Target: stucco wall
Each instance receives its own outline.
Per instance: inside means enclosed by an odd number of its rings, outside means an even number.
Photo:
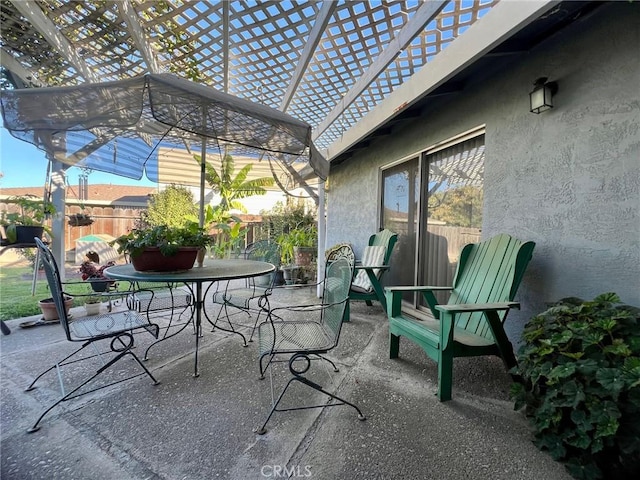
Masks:
[[[501,73],[449,100],[437,111],[429,111],[419,119],[331,170],[328,198],[327,244],[348,240],[360,248],[378,225],[379,167],[424,149],[431,145],[482,124],[486,125],[485,193],[483,239],[502,231],[537,243],[534,256],[517,297],[523,306],[522,311],[513,311],[507,323],[507,331],[512,340],[517,340],[523,325],[531,315],[544,309],[546,303],[569,295],[589,298],[606,291],[616,291],[626,303],[640,305],[640,54],[640,4],[619,2],[602,8],[595,14],[546,41],[520,59],[507,64]],[[542,76],[558,82],[559,90],[554,99],[555,108],[539,115],[528,113],[528,94],[535,79]]]

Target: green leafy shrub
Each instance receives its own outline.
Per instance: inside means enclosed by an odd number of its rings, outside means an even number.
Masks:
[[[605,293],[588,302],[573,298],[564,299],[528,322],[523,333],[524,344],[518,351],[519,366],[513,370],[519,380],[512,385],[511,394],[517,410],[525,407],[525,413],[534,427],[536,447],[549,452],[554,459],[564,463],[568,471],[577,479],[617,478],[640,478],[640,309],[620,303],[619,297],[613,293]]]
[[[194,200],[192,192],[183,186],[175,185],[169,185],[164,190],[150,195],[148,208],[143,217],[145,224],[143,227],[166,225],[173,228],[182,228],[185,223],[185,218],[189,216],[197,216],[198,212],[198,208]]]

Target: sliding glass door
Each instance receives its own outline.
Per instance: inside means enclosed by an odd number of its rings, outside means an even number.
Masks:
[[[485,150],[484,133],[478,133],[424,152],[418,157],[382,170],[382,201],[381,218],[383,226],[399,233],[398,245],[395,252],[391,271],[386,279],[386,285],[424,285],[451,286],[457,266],[460,251],[465,244],[478,242],[482,224],[483,189]],[[419,308],[423,306],[422,298],[409,295],[405,298],[409,308]],[[439,301],[446,302],[448,294],[439,294]]]

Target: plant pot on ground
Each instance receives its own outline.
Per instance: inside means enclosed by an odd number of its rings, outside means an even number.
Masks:
[[[288,265],[282,267],[283,279],[286,285],[292,285],[297,283],[298,279],[299,267],[294,265]]]
[[[293,250],[294,250],[294,257],[296,265],[301,266],[308,266],[312,264],[315,259],[317,250],[315,247],[309,247],[295,246]]]
[[[276,241],[280,247],[282,258],[281,257],[282,264],[308,265],[314,260],[317,247],[317,228],[314,226],[309,226],[302,228],[295,228],[286,233],[279,235]]]
[[[523,333],[524,344],[518,351],[518,366],[513,371],[519,380],[512,386],[511,393],[516,409],[525,408],[525,413],[534,428],[536,445],[564,464],[573,477],[584,479],[599,479],[637,478],[640,471],[640,308],[622,304],[618,296],[612,293],[605,293],[588,302],[573,298],[564,299],[528,322]]]
[[[101,305],[102,307],[101,299],[100,295],[90,294],[85,298],[85,302],[84,306],[87,317],[88,316],[96,315],[100,313]]]
[[[279,286],[281,286],[285,284],[284,273],[282,269],[278,269],[275,273],[274,285]]]
[[[52,321],[59,320],[59,316],[53,298],[48,298],[37,302],[42,312],[44,321]],[[73,304],[73,297],[67,296],[65,300],[65,308],[68,315],[69,310]]]

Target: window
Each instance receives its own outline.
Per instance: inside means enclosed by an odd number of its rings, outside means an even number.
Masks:
[[[382,170],[382,197],[381,224],[399,234],[391,270],[385,280],[385,284],[402,285],[425,285],[450,286],[457,267],[458,255],[465,244],[479,242],[482,223],[483,189],[485,147],[483,131],[477,131],[423,152],[420,156]],[[409,308],[423,308],[422,296],[414,297],[410,294],[405,297]],[[441,294],[438,299],[446,303],[447,294]]]

